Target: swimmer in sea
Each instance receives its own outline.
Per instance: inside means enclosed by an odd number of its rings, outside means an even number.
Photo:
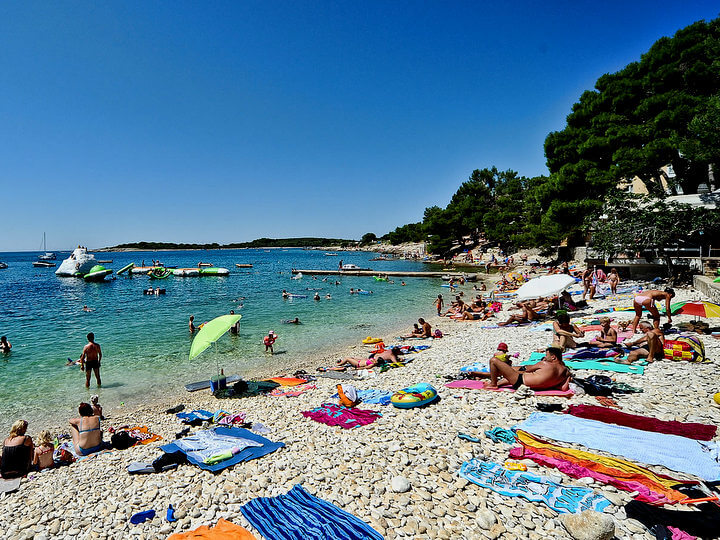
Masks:
[[[85,312],[91,312],[94,310],[85,305],[84,305],[82,309]]]
[[[294,318],[296,319],[292,319],[283,321],[283,323],[288,324],[301,324],[301,323],[298,317]]]
[[[0,336],[0,352],[4,354],[9,354],[12,348],[12,344],[11,343],[7,341],[7,337],[6,336],[2,336],[1,338]]]
[[[283,290],[282,292],[282,296],[285,300],[286,299],[289,297],[289,293],[285,290]]]
[[[319,293],[317,292],[315,292],[313,299],[317,301],[319,301],[321,299]]]
[[[331,293],[327,293],[325,296],[325,300],[326,299],[328,300],[332,298],[330,294]]]

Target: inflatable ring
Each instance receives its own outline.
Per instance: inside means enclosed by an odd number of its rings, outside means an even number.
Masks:
[[[436,389],[428,383],[420,383],[400,390],[391,396],[391,402],[394,407],[404,409],[418,407],[428,404],[436,400],[438,397]]]
[[[381,338],[374,338],[370,336],[369,336],[362,340],[363,345],[364,344],[374,344],[379,343],[383,341]]]

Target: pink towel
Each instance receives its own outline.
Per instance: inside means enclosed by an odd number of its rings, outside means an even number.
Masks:
[[[507,392],[515,392],[511,385],[507,385],[492,389],[485,388],[486,381],[482,380],[469,380],[455,380],[444,385],[449,388],[461,388],[479,390],[504,391]],[[574,391],[567,389],[569,390],[548,390],[534,391],[536,395],[570,397],[574,395]]]

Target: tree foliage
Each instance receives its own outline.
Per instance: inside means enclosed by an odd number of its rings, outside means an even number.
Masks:
[[[663,191],[660,181],[662,166],[672,165],[677,176],[675,180],[687,194],[695,192],[699,183],[707,178],[708,164],[717,163],[717,153],[703,151],[709,148],[717,148],[717,130],[713,133],[712,126],[717,126],[717,115],[707,108],[720,85],[720,18],[709,22],[700,21],[677,32],[672,38],[664,37],[657,41],[639,61],[630,64],[616,73],[604,75],[597,80],[594,90],[584,92],[567,117],[567,125],[563,130],[549,134],[545,142],[545,152],[551,176],[540,203],[547,208],[542,218],[543,225],[550,227],[559,223],[570,233],[577,233],[584,217],[599,210],[608,190],[613,190],[620,180],[640,177],[651,194],[661,195]],[[686,146],[687,153],[678,150]]]

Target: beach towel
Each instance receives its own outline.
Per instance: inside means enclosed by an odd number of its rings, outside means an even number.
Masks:
[[[549,478],[525,472],[507,470],[497,463],[477,459],[473,459],[461,465],[460,476],[471,482],[494,491],[508,497],[521,497],[534,502],[542,502],[558,513],[577,513],[587,510],[592,510],[600,512],[610,504],[609,500],[585,487],[564,485],[553,481]]]
[[[167,540],[255,540],[256,537],[242,527],[224,519],[220,518],[215,526],[204,525],[190,531],[172,534]]]
[[[357,380],[355,373],[348,372],[334,371],[327,371],[325,372],[320,372],[316,373],[316,377],[321,378],[326,378],[338,380]]]
[[[293,377],[276,377],[274,378],[266,379],[266,381],[270,381],[275,382],[283,386],[296,386],[302,384],[307,383],[307,380]]]
[[[194,410],[190,412],[181,412],[176,414],[176,417],[180,419],[184,423],[188,424],[197,423],[201,423],[204,421],[211,421],[214,415],[210,412],[205,410]]]
[[[461,367],[459,371],[462,372],[489,372],[488,366],[488,362],[476,362],[471,364]]]
[[[310,390],[318,388],[315,383],[311,383],[295,386],[290,388],[282,386],[271,391],[269,395],[276,397],[296,397]]]
[[[512,392],[517,391],[512,386],[506,385],[491,389],[485,387],[488,381],[468,379],[466,380],[456,380],[445,384],[446,387],[451,388],[457,388],[481,390]],[[545,390],[533,391],[535,395],[544,396],[553,396],[570,397],[574,395],[574,393],[571,389],[565,390],[556,389],[558,390]]]
[[[323,403],[321,406],[309,411],[301,411],[302,415],[318,422],[333,426],[339,426],[345,429],[351,429],[372,423],[383,415],[376,411],[353,408],[348,408],[343,406],[330,403]]]
[[[570,405],[566,413],[574,416],[633,428],[641,430],[680,436],[698,440],[709,441],[713,439],[717,431],[717,426],[698,423],[686,423],[675,421],[665,421],[646,416],[630,414],[602,407],[590,405]]]
[[[572,369],[582,369],[608,371],[621,373],[644,374],[644,366],[637,363],[629,364],[621,364],[616,362],[611,359],[599,360],[563,360],[566,366]],[[522,361],[520,365],[532,365],[542,360],[545,356],[541,354],[541,356],[532,357],[528,360]]]
[[[140,444],[144,445],[153,442],[157,441],[162,440],[162,437],[156,434],[150,432],[148,426],[135,426],[133,427],[127,428],[118,431],[127,431],[131,437],[132,437],[138,440],[135,444]]]
[[[384,540],[380,534],[360,519],[334,505],[307,492],[300,484],[296,484],[287,494],[274,497],[261,497],[253,499],[239,508],[243,515],[252,526],[259,531],[264,538],[275,540]]]
[[[657,474],[641,466],[620,458],[610,457],[571,448],[566,448],[543,441],[519,429],[515,435],[522,446],[511,450],[509,456],[514,459],[530,459],[543,466],[555,468],[574,478],[590,477],[628,492],[637,492],[636,498],[652,504],[674,504],[688,496],[673,487],[684,482],[668,476]]]
[[[720,448],[716,442],[699,441],[675,435],[668,435],[640,430],[567,415],[535,412],[515,427],[540,437],[581,444],[589,448],[600,450],[648,464],[661,465],[676,471],[694,475],[708,481],[720,480]]]
[[[216,427],[209,430],[200,431],[190,436],[160,447],[164,452],[169,453],[180,451],[186,454],[188,461],[203,469],[215,472],[238,463],[258,458],[273,452],[286,445],[282,443],[276,443],[243,428],[225,427]],[[233,452],[232,457],[212,465],[204,463],[205,459],[225,452]],[[241,448],[240,452],[234,452],[234,448]]]
[[[358,391],[358,396],[361,402],[372,404],[389,405],[391,402],[392,392],[376,389],[367,389]],[[336,392],[331,398],[337,399],[339,396]]]

